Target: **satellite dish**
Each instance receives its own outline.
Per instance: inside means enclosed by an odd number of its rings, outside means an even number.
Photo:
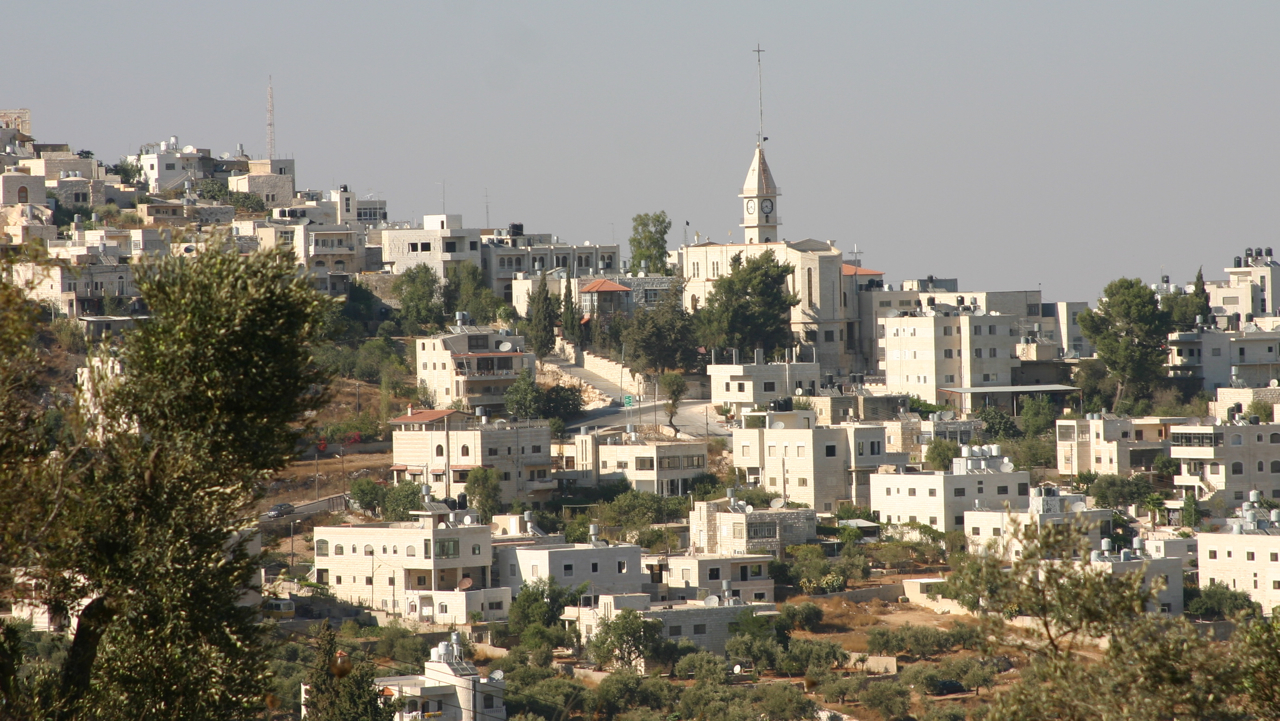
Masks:
[[[511,342],[504,341],[498,344],[498,350],[502,352],[510,352],[514,347]]]
[[[184,252],[187,253],[194,253],[196,249],[195,248],[194,246],[189,245],[184,248]]]
[[[742,667],[739,663],[734,665],[733,670],[734,674],[740,674],[742,671]]]
[[[473,584],[473,579],[469,578],[462,578],[458,585],[461,590],[465,590],[471,588]]]
[[[785,429],[785,424],[781,422],[774,422],[771,427],[773,429]]]
[[[1273,388],[1280,387],[1280,380],[1274,379],[1269,380],[1269,387]]]
[[[900,312],[896,310],[891,310],[886,313],[885,317],[890,318],[895,318],[900,316]]]
[[[437,529],[444,529],[448,528],[448,524],[445,522],[441,522],[437,524]]]
[[[770,508],[777,509],[782,508],[786,503],[780,498],[775,498],[770,501]]]
[[[954,411],[940,411],[937,418],[942,421],[947,421],[952,420],[956,417]]]
[[[1076,502],[1071,505],[1070,510],[1076,513],[1081,513],[1087,510],[1087,505],[1083,502]]]
[[[499,681],[504,679],[504,674],[502,670],[498,669],[491,672],[489,677],[491,680],[495,680]]]
[[[753,506],[751,505],[746,505],[744,511],[745,509],[745,513],[751,513],[755,510]]]
[[[221,159],[225,160],[230,159],[231,156],[229,152],[223,152],[220,156]]]
[[[988,313],[986,311],[981,309],[976,309],[978,310],[973,311],[973,315],[976,316],[984,316]]]
[[[470,525],[473,521],[472,516],[468,515],[464,515],[461,522],[465,525]]]
[[[714,607],[720,605],[720,597],[713,595],[708,595],[704,600],[704,605]]]
[[[185,145],[182,150],[183,153],[193,153],[197,150],[193,145]]]
[[[794,395],[799,396],[803,396],[804,394],[804,389],[799,387],[798,387],[794,389]]]
[[[1009,473],[1014,472],[1015,468],[1014,464],[1006,460],[1001,463],[1000,468],[1001,473]]]

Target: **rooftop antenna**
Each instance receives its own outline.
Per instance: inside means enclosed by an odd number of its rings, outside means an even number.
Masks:
[[[274,110],[273,89],[272,78],[269,74],[269,79],[267,99],[267,160],[275,159],[275,141]]]
[[[447,214],[446,207],[446,181],[442,181],[439,183],[442,187],[442,214]]]
[[[764,139],[763,132],[763,102],[762,79],[762,68],[761,55],[764,51],[758,43],[756,50],[751,51],[757,54],[758,85],[759,103],[759,119],[758,144],[762,143]]]
[[[485,189],[485,208],[486,214],[485,227],[490,228],[489,198],[487,187]]]

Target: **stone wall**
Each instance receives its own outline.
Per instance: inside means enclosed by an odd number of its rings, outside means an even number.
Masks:
[[[579,388],[582,394],[584,411],[607,407],[612,404],[612,400],[607,394],[582,380],[562,373],[556,366],[539,362],[538,366],[537,381],[542,384]]]
[[[1232,405],[1240,402],[1247,416],[1249,405],[1255,400],[1261,400],[1270,406],[1280,403],[1280,387],[1274,388],[1228,388],[1224,387],[1217,389],[1217,400],[1209,402],[1209,415],[1219,418],[1225,419]]]

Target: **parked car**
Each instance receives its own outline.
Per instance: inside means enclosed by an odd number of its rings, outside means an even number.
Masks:
[[[292,504],[286,503],[282,503],[272,506],[267,513],[268,518],[279,518],[295,513],[295,508]]]

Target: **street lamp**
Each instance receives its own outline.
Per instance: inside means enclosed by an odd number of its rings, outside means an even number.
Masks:
[[[295,519],[290,520],[290,566],[295,565],[294,540],[294,524],[298,521]]]

